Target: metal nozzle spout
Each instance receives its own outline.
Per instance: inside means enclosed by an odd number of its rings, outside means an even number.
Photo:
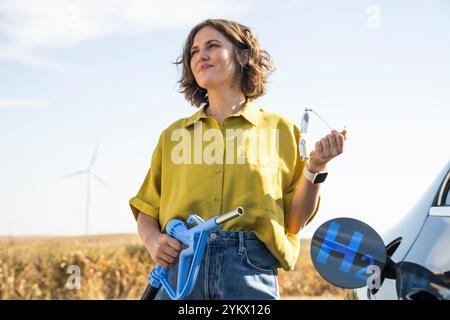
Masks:
[[[239,207],[234,210],[224,214],[220,216],[216,219],[216,224],[222,224],[237,217],[241,216],[245,213],[244,212],[243,208]]]

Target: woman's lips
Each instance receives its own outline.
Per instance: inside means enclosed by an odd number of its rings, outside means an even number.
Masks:
[[[210,65],[205,64],[205,65],[200,66],[200,71],[203,71],[211,67],[212,67],[214,66]]]

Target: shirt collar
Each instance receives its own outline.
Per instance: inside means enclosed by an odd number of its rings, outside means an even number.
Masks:
[[[251,100],[248,98],[243,107],[235,113],[230,115],[230,117],[236,117],[241,116],[252,124],[257,127],[259,123],[259,109],[255,106],[253,104]],[[193,124],[203,118],[208,118],[205,112],[205,104],[198,111],[188,118],[184,126],[187,127]]]

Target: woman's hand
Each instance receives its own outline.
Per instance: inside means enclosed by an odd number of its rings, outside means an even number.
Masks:
[[[329,161],[337,156],[343,152],[344,148],[344,142],[346,139],[346,130],[344,129],[340,134],[337,130],[332,130],[330,134],[327,135],[315,143],[315,150],[310,153],[310,158],[308,164],[308,169],[312,172],[317,172],[325,170],[326,165]]]
[[[149,252],[153,260],[159,265],[165,268],[171,268],[175,266],[178,260],[180,253],[186,246],[177,240],[169,236],[165,233],[160,233],[160,235],[149,247]]]
[[[170,268],[174,267],[178,259],[181,250],[187,247],[177,240],[170,237],[165,233],[161,233],[159,223],[157,219],[141,212],[138,213],[138,231],[145,247],[154,261],[159,265],[165,268]]]

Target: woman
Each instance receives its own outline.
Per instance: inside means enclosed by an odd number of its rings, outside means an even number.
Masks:
[[[282,116],[267,112],[252,103],[265,93],[268,75],[274,70],[269,54],[261,48],[251,30],[245,26],[228,20],[206,20],[193,28],[186,41],[182,57],[177,63],[184,67],[180,83],[181,91],[189,102],[200,109],[190,117],[176,121],[162,132],[152,157],[151,166],[139,193],[130,200],[130,206],[138,224],[138,232],[153,260],[164,268],[176,267],[182,244],[166,235],[164,230],[169,220],[176,218],[186,220],[190,214],[197,214],[205,220],[241,206],[245,211],[244,215],[226,223],[218,230],[209,235],[196,286],[187,299],[279,299],[277,267],[292,271],[299,255],[300,238],[297,233],[314,217],[319,205],[319,183],[313,179],[315,174],[324,171],[328,162],[343,151],[345,132],[334,131],[316,143],[308,162],[300,158],[298,147],[300,132],[294,124]],[[169,280],[175,288],[177,267],[170,272]],[[169,299],[163,289],[155,299]]]

